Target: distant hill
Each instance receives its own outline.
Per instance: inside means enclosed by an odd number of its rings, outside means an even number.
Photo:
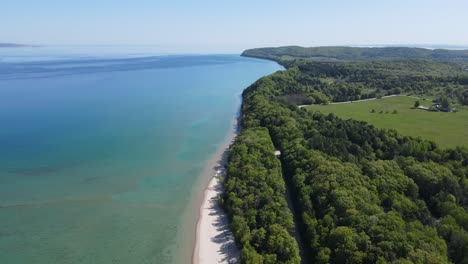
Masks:
[[[249,49],[243,52],[242,56],[268,59],[278,61],[301,59],[316,61],[364,61],[387,60],[416,59],[433,60],[438,61],[464,63],[468,63],[468,50],[427,49],[421,48],[395,47],[377,47],[379,48],[359,47],[331,46],[321,47],[311,47],[307,48],[298,46],[287,46],[283,47],[277,47]]]
[[[6,48],[23,47],[33,47],[33,45],[18,44],[16,43],[0,43],[0,48]]]

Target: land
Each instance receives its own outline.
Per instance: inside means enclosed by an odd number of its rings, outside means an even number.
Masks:
[[[332,113],[343,119],[353,119],[370,123],[378,128],[393,129],[404,135],[415,137],[419,137],[433,141],[444,147],[455,147],[459,145],[463,145],[468,146],[468,107],[458,107],[458,113],[434,112],[414,109],[415,97],[399,96],[386,98],[360,102],[330,104],[328,105],[317,105],[307,106],[308,109],[326,114]],[[422,106],[430,107],[433,103],[429,100],[420,100]]]
[[[403,48],[360,49],[344,47],[325,47],[315,48],[283,47],[248,50],[242,55],[275,60],[287,68],[260,79],[244,91],[241,118],[242,130],[229,151],[227,177],[220,203],[227,213],[235,240],[240,250],[240,263],[301,263],[306,254],[312,263],[466,263],[468,259],[468,148],[455,141],[466,140],[466,108],[468,104],[468,83],[466,51],[455,53],[451,51]],[[416,98],[402,95],[428,98],[419,102],[424,106],[431,106],[433,100],[444,108],[450,103],[458,105],[460,112],[431,112],[414,108]],[[300,232],[304,248],[300,248],[294,237],[294,229]],[[292,207],[286,204],[286,193],[291,195]],[[282,154],[278,159],[273,155],[278,151]],[[293,223],[292,214],[300,217]]]
[[[415,48],[394,47],[388,48],[319,47],[309,48],[292,46],[288,47],[254,49],[245,51],[243,55],[269,59],[277,61],[289,69],[285,83],[291,87],[290,91],[276,97],[277,100],[296,105],[315,105],[309,109],[321,111],[325,113],[334,113],[345,119],[351,118],[367,122],[380,128],[395,129],[404,135],[430,139],[444,147],[453,147],[467,144],[467,129],[466,108],[468,101],[468,50],[434,50]],[[420,100],[428,108],[434,104],[430,101],[440,102],[444,101],[452,104],[452,108],[438,109],[447,111],[456,106],[458,113],[452,114],[417,111],[411,111],[415,100]],[[378,98],[384,98],[406,94],[407,98],[403,97],[372,101]],[[372,108],[378,114],[382,111],[383,115],[373,115]],[[360,104],[346,105],[349,101]],[[389,116],[384,113],[396,113]],[[342,107],[337,104],[346,104]]]
[[[361,61],[405,60],[410,59],[420,59],[447,62],[457,62],[464,63],[468,62],[468,50],[457,50],[435,49],[434,50],[421,48],[397,47],[373,48],[351,47],[340,46],[312,47],[287,46],[285,47],[248,49],[242,53],[243,56],[260,58],[278,61],[284,61],[302,59],[310,61],[330,62]]]
[[[29,47],[33,47],[35,46],[22,44],[12,43],[0,43],[0,48],[12,48]]]

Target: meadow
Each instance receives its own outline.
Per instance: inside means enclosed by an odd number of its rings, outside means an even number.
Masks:
[[[442,147],[454,147],[458,145],[463,145],[468,146],[468,107],[456,107],[459,111],[455,113],[437,112],[426,111],[413,108],[416,99],[412,97],[402,96],[399,96],[368,101],[338,104],[318,105],[309,106],[306,108],[328,114],[332,113],[344,119],[353,119],[367,122],[378,128],[393,129],[404,135],[423,138],[432,140]],[[422,106],[431,106],[432,102],[428,100],[420,100]]]

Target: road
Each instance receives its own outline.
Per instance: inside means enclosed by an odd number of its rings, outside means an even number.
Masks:
[[[379,98],[368,98],[370,99],[365,99],[353,101],[337,102],[333,102],[328,104],[344,104],[355,103],[375,100]],[[404,96],[417,99],[422,99],[420,98],[415,96],[399,95],[387,95],[389,96],[384,96],[378,99],[380,99],[381,99],[393,97],[400,96]],[[312,106],[310,105],[300,105],[297,107],[301,108],[309,106]]]

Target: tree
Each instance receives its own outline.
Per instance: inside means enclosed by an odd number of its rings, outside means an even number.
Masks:
[[[257,263],[261,264],[278,263],[299,264],[300,260],[298,245],[289,232],[294,226],[292,215],[287,206],[285,184],[282,178],[280,163],[274,154],[275,150],[267,129],[258,128],[244,129],[230,149],[228,157],[229,164],[227,171],[228,176],[224,186],[223,205],[231,221],[231,229],[237,244],[241,250],[241,263]],[[292,134],[287,131],[286,135]]]
[[[420,106],[420,102],[418,99],[416,102],[415,100],[414,107],[417,108]]]
[[[443,108],[449,108],[450,106],[450,102],[448,97],[447,96],[443,96],[442,98],[441,96],[440,103]]]
[[[465,90],[460,94],[459,99],[460,103],[464,105],[468,105],[468,90]]]

